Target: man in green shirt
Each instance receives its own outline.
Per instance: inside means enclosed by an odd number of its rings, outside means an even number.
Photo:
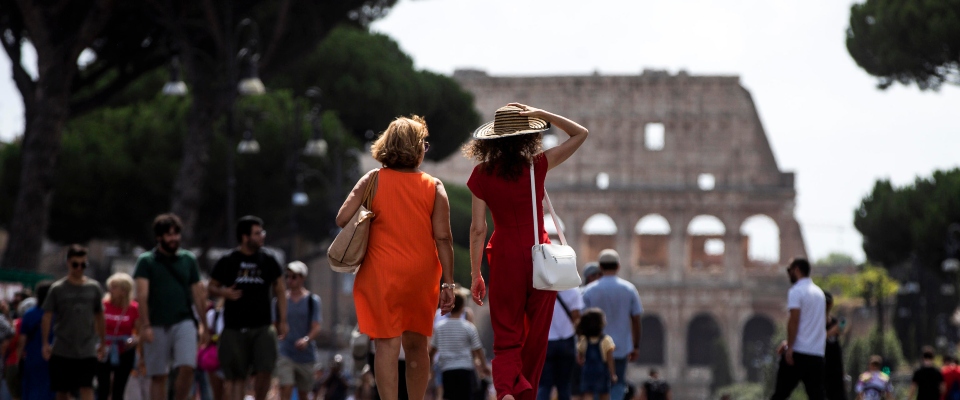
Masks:
[[[205,315],[206,305],[205,289],[199,278],[199,271],[195,255],[180,248],[182,222],[175,214],[167,213],[156,217],[152,225],[158,246],[140,255],[134,271],[140,314],[138,325],[143,343],[143,357],[146,361],[147,375],[151,377],[151,399],[167,399],[167,378],[171,367],[177,368],[174,400],[187,400],[194,376],[198,345],[198,333],[200,344],[204,344],[208,336],[205,318],[196,319],[194,315]]]

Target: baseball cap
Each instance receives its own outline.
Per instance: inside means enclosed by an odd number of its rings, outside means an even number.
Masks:
[[[583,276],[585,277],[597,274],[600,274],[601,272],[597,263],[595,262],[591,262],[586,264],[586,266],[583,271]]]
[[[305,277],[308,273],[308,268],[303,262],[299,261],[294,261],[287,264],[287,269],[294,273]]]
[[[605,249],[600,252],[598,260],[599,264],[620,264],[620,259],[619,255],[616,250],[612,249]]]

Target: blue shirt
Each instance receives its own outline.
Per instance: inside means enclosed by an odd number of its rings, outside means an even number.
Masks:
[[[607,325],[604,329],[604,333],[612,337],[616,346],[613,355],[617,359],[626,358],[634,347],[632,333],[632,317],[641,315],[643,311],[638,292],[635,286],[630,282],[615,276],[604,276],[586,287],[583,296],[585,308],[598,307],[605,313]]]
[[[316,362],[313,342],[310,343],[305,350],[300,350],[296,348],[296,342],[308,335],[312,322],[321,323],[321,302],[319,296],[311,293],[308,297],[302,297],[299,301],[295,302],[286,297],[287,305],[287,318],[289,330],[286,336],[279,343],[279,349],[280,355],[288,358],[294,362],[299,364]],[[308,300],[313,302],[313,315],[308,315]],[[273,315],[275,320],[276,303],[276,299],[274,299]]]

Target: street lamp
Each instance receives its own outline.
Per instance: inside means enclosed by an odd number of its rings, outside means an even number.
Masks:
[[[162,89],[162,94],[169,96],[176,96],[181,97],[188,94],[188,89],[185,83],[181,78],[180,74],[181,74],[178,57],[174,56],[171,60],[169,67],[170,71],[170,80],[166,83]]]
[[[320,88],[312,87],[306,90],[306,96],[314,99],[315,105],[310,113],[310,117],[311,127],[313,131],[311,139],[308,140],[303,151],[303,155],[313,157],[322,157],[326,156],[328,148],[328,143],[323,139],[322,124],[322,107],[320,101],[321,93]]]
[[[243,139],[238,143],[237,148],[237,152],[241,154],[257,154],[260,150],[260,146],[254,137],[251,129],[248,125],[243,134]]]

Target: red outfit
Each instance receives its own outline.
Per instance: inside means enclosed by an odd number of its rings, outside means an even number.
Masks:
[[[486,249],[490,272],[488,287],[491,318],[494,336],[493,378],[498,400],[511,393],[517,400],[535,399],[545,357],[556,292],[536,290],[532,285],[532,262],[531,249],[534,244],[534,225],[531,202],[529,168],[524,168],[517,181],[507,181],[495,175],[487,175],[480,165],[475,168],[467,184],[473,194],[486,202],[491,211],[495,229]],[[536,198],[540,243],[550,243],[543,222],[544,181],[548,167],[546,158],[540,154],[535,160]]]
[[[137,301],[131,301],[125,312],[123,307],[117,307],[107,300],[103,301],[105,325],[105,331],[108,340],[108,344],[113,337],[122,336],[132,336],[135,323],[139,316],[139,309]]]
[[[17,318],[12,323],[14,331],[14,336],[12,336],[5,351],[6,356],[5,361],[5,366],[14,366],[18,364],[20,360],[18,358],[16,352],[20,336],[20,331],[21,319]],[[1,351],[0,354],[4,354]],[[22,357],[22,353],[20,356]]]
[[[960,368],[956,365],[947,366],[943,366],[941,371],[943,376],[945,386],[948,392],[953,387],[955,383],[960,382]]]

